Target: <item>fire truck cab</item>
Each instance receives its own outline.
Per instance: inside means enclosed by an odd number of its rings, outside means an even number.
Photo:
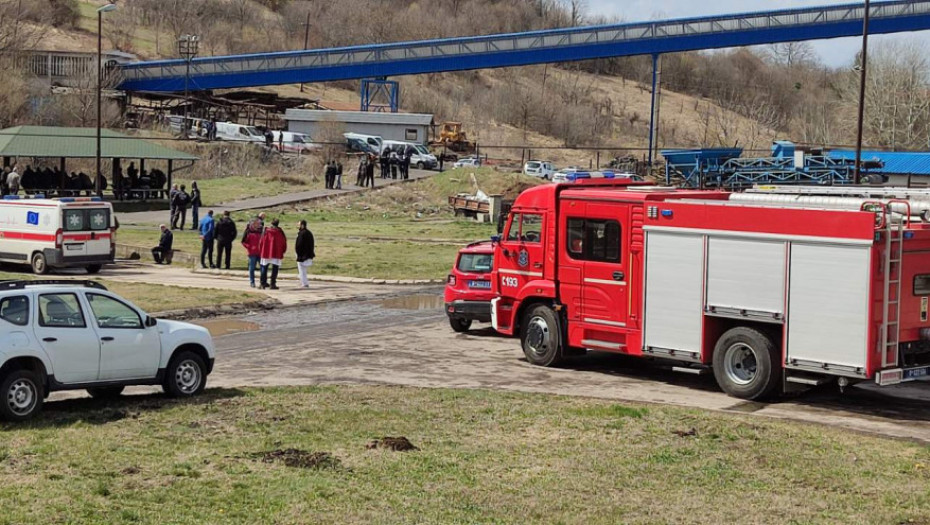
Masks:
[[[895,188],[759,187],[744,193],[663,188],[612,177],[610,173],[578,173],[572,184],[546,185],[526,190],[516,199],[496,248],[494,278],[500,294],[492,303],[492,324],[502,334],[518,336],[529,362],[550,367],[566,356],[593,350],[672,360],[677,371],[695,373],[713,372],[722,390],[738,398],[755,399],[837,380],[840,386],[871,379],[882,385],[918,379],[930,375],[930,227],[919,216],[930,217],[930,191]]]

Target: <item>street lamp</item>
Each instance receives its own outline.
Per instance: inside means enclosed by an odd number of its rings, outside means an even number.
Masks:
[[[102,79],[103,75],[102,56],[102,19],[103,13],[114,11],[117,6],[112,2],[97,9],[98,21],[97,73],[96,96],[96,167],[95,192],[98,196],[102,196],[102,183],[101,154],[102,99]]]
[[[178,38],[178,52],[180,56],[186,60],[185,90],[185,115],[183,127],[185,138],[189,138],[188,127],[189,109],[190,105],[189,92],[189,83],[191,63],[192,59],[196,56],[199,50],[199,44],[200,38],[196,35],[185,34]]]

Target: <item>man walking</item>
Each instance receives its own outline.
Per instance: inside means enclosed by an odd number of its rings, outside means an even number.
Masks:
[[[231,247],[238,234],[235,223],[230,216],[230,212],[226,210],[216,226],[217,254],[216,263],[216,267],[220,268],[224,267],[222,259],[225,251],[225,269],[230,270]]]
[[[154,260],[156,264],[171,264],[172,260],[173,233],[171,231],[165,224],[161,224],[160,227],[161,235],[159,243],[151,252]]]
[[[210,210],[200,223],[199,228],[200,237],[202,241],[202,247],[200,259],[202,268],[207,268],[206,261],[209,261],[209,268],[215,268],[213,257],[215,234],[215,226],[213,216],[213,210]]]
[[[191,200],[190,196],[186,191],[185,185],[181,185],[173,200],[175,207],[175,215],[174,220],[172,223],[172,229],[179,229],[183,231],[186,220],[186,216],[187,208]],[[178,220],[180,224],[178,228]]]
[[[176,214],[175,197],[179,191],[178,184],[173,184],[169,191],[168,200],[169,198],[170,214],[169,222],[171,225],[171,229],[175,229],[176,220]],[[131,198],[131,192],[127,192],[128,197],[126,198]],[[125,190],[132,188],[131,182],[127,185],[130,187]],[[132,162],[129,168],[132,169]]]
[[[259,264],[260,258],[260,242],[263,229],[262,225],[263,219],[255,218],[246,226],[241,243],[248,255],[248,264],[250,287],[255,288],[255,271]]]
[[[311,231],[307,229],[307,224],[306,220],[300,220],[298,227],[298,232],[295,243],[295,247],[300,284],[301,288],[309,288],[309,282],[307,272],[315,257],[314,246],[314,238]]]
[[[279,227],[279,223],[278,219],[274,219],[271,225],[265,229],[260,241],[261,289],[269,288],[268,275],[269,266],[271,266],[271,273],[270,288],[274,290],[278,289],[276,281],[283,257],[286,252],[286,238],[283,231]]]

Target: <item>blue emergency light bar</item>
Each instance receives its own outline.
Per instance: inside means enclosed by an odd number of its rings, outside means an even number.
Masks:
[[[573,182],[583,179],[615,179],[615,172],[605,171],[603,172],[580,172],[570,173],[566,175],[566,181]]]
[[[65,197],[63,198],[58,198],[59,202],[68,202],[66,203],[75,202],[101,202],[103,198],[97,197]]]

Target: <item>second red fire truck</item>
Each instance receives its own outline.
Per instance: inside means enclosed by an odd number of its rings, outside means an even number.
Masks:
[[[496,248],[493,278],[500,295],[492,302],[492,324],[501,334],[518,335],[528,361],[547,367],[570,355],[594,350],[673,360],[678,371],[700,373],[712,370],[721,389],[737,398],[756,399],[835,380],[841,386],[869,379],[887,385],[930,375],[930,227],[919,216],[930,217],[930,191],[905,189],[764,187],[741,193],[660,188],[613,177],[612,173],[579,173],[572,184],[542,185],[523,192],[514,204]]]

